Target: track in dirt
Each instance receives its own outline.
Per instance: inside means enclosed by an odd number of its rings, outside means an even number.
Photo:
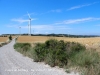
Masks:
[[[74,73],[69,74],[65,73],[66,72],[62,69],[56,68],[52,68],[47,65],[46,65],[43,63],[38,63],[31,61],[33,60],[29,58],[24,56],[17,52],[13,49],[13,46],[15,42],[15,40],[12,41],[12,42],[7,45],[4,46],[0,48],[0,75],[74,75]],[[75,75],[77,75],[76,73]]]

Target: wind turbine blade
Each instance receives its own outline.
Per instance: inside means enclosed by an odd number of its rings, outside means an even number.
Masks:
[[[29,18],[31,19],[30,14],[27,12]]]
[[[32,19],[30,20],[34,20],[36,19]]]

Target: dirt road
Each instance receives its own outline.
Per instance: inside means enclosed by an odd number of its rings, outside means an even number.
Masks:
[[[42,63],[38,63],[31,61],[33,60],[29,58],[24,56],[17,52],[13,49],[13,45],[15,44],[15,40],[12,41],[12,42],[7,45],[4,46],[0,48],[0,75],[77,75],[79,74],[74,74],[73,72],[69,74],[68,74],[62,69],[56,68],[52,68],[47,65],[46,65]]]

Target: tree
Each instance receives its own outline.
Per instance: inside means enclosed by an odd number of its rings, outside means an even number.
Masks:
[[[12,36],[10,34],[9,39],[10,40],[12,40]]]

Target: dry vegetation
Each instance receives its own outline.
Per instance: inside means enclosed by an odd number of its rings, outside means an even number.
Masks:
[[[3,43],[4,43],[8,41],[10,39],[7,37],[0,37],[0,46],[2,42]],[[13,39],[17,36],[12,36],[12,40]]]
[[[22,43],[27,43],[25,42],[30,43],[34,43],[41,42],[42,43],[49,39],[53,39],[52,38],[54,39],[67,41],[74,42],[78,42],[83,44],[88,48],[92,48],[98,50],[100,49],[100,37],[86,38],[75,38],[61,37],[55,37],[41,36],[19,36],[18,40],[17,41],[17,42]]]
[[[22,43],[27,43],[25,42],[30,43],[43,42],[45,42],[48,38],[49,40],[49,37],[41,36],[19,36],[18,40],[16,41]]]
[[[6,42],[8,39],[8,37],[0,37],[0,42]]]
[[[16,38],[16,36],[12,36],[12,39]]]
[[[45,42],[46,40],[54,38],[53,39],[61,40],[74,42],[78,42],[84,44],[92,45],[98,43],[100,43],[100,38],[99,37],[87,38],[74,38],[60,37],[54,37],[40,36],[21,36],[19,37],[17,42],[22,42],[22,43],[26,42],[31,43],[41,42]]]
[[[75,71],[83,74],[80,75],[100,75],[100,53],[99,53],[95,51],[95,49],[99,51],[100,52],[99,49],[100,51],[100,41],[99,43],[100,38],[99,37],[89,38],[75,38],[59,37],[54,37],[38,36],[21,36],[19,37],[17,42],[21,42],[20,43],[16,43],[14,46],[15,49],[19,52],[33,59],[34,59],[35,62],[42,62],[40,61],[47,63],[45,64],[49,64],[51,66],[57,66],[67,68],[66,72],[71,71]],[[46,42],[44,43],[38,43],[34,45],[34,44],[31,44],[35,46],[34,47],[30,47],[30,43],[35,43],[38,42]],[[57,41],[59,40],[65,40],[63,41]],[[63,42],[65,41],[71,41],[69,42]],[[87,46],[85,49],[84,44],[86,46]],[[79,42],[80,43],[75,43],[75,42]],[[46,40],[49,39],[51,40]],[[27,42],[29,43],[24,43]],[[80,44],[81,42],[82,44]],[[84,45],[82,45],[83,43]],[[55,40],[56,39],[58,40]],[[91,49],[92,48],[94,49]]]

